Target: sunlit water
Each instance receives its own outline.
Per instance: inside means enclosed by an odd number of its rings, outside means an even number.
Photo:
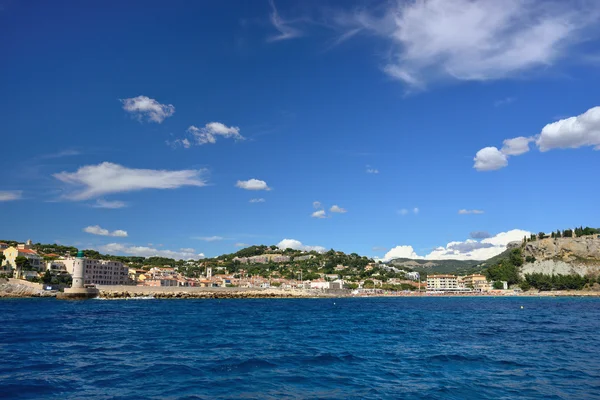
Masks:
[[[387,298],[381,299],[132,300],[70,302],[51,299],[0,300],[0,398],[118,398],[129,399],[298,398],[385,398],[478,399],[551,398],[580,399],[600,398],[600,299],[542,298]]]

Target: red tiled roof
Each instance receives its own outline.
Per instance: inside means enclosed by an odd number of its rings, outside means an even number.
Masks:
[[[28,249],[18,249],[19,254],[20,253],[30,254],[39,255],[34,250]]]

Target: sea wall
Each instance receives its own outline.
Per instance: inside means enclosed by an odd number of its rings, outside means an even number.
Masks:
[[[99,297],[104,298],[123,298],[146,297],[151,296],[157,298],[300,298],[341,296],[345,294],[339,293],[330,293],[322,291],[312,290],[287,290],[272,288],[265,289],[255,288],[245,288],[229,287],[225,288],[219,287],[215,288],[195,287],[161,287],[139,286],[101,285],[96,286],[100,292]]]
[[[42,284],[30,282],[24,280],[9,278],[11,279],[0,279],[0,298],[10,298],[33,297],[52,297],[56,296],[56,291],[45,291]]]

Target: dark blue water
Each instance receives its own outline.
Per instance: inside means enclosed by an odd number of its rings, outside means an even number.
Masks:
[[[131,398],[179,399],[250,398],[260,399],[351,398],[512,399],[516,398],[563,399],[583,399],[600,398],[600,299],[544,298],[390,298],[384,299],[138,300],[64,302],[48,299],[0,300],[0,398]]]

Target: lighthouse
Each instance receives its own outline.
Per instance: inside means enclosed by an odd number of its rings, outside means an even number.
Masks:
[[[86,287],[85,282],[85,258],[82,250],[78,252],[74,260],[71,288],[64,289],[64,292],[57,294],[57,299],[77,300],[93,298],[98,296],[99,292],[95,287]]]
[[[73,274],[72,279],[72,283],[71,288],[75,288],[82,289],[84,288],[84,258],[83,251],[78,251],[77,255],[74,261]]]

